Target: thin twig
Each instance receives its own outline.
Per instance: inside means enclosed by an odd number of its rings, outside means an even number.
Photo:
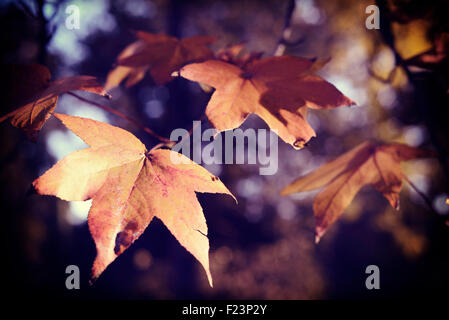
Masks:
[[[149,134],[161,141],[168,144],[172,144],[172,141],[159,135],[149,128],[142,124],[136,120],[119,111],[115,110],[111,108],[98,103],[87,99],[76,94],[72,92],[67,93],[84,102],[91,104],[104,110],[122,118],[132,123],[140,128]]]
[[[40,45],[38,56],[38,60],[40,64],[46,65],[47,55],[47,46],[51,38],[47,32],[48,22],[44,14],[44,7],[45,3],[44,0],[36,0],[37,14],[37,18],[39,22],[38,36]]]
[[[394,67],[389,73],[387,77],[385,78],[377,74],[376,73],[372,68],[368,68],[368,74],[375,79],[380,82],[386,84],[391,84],[398,69],[397,67]]]
[[[412,188],[426,203],[431,211],[437,214],[438,214],[434,208],[433,207],[432,201],[428,198],[426,194],[419,189],[406,175],[403,175],[404,178],[407,182]]]
[[[428,198],[426,194],[419,189],[406,175],[403,175],[404,178],[412,188],[426,203],[429,208],[439,221],[440,221],[446,225],[449,226],[449,221],[446,217],[439,214],[438,213],[433,207],[432,201]]]
[[[200,122],[198,124],[198,122],[194,125],[192,127],[188,132],[188,134],[181,139],[183,139],[188,136],[190,136],[193,132],[202,122],[205,118],[206,116],[204,112],[201,117],[198,121]]]
[[[183,143],[184,140],[188,138],[192,135],[194,130],[199,126],[206,117],[206,116],[203,112],[203,114],[196,124],[195,122],[195,124],[192,127],[179,141],[180,142],[172,141],[171,140],[171,144],[165,144],[165,146],[167,146],[171,148],[176,144],[179,143]],[[152,149],[156,149],[161,146],[157,145],[159,146],[156,146]]]
[[[35,18],[36,18],[35,14],[32,11],[28,5],[22,0],[18,0],[16,3],[16,5],[20,7],[28,17]]]
[[[288,5],[285,18],[284,27],[281,39],[280,39],[273,55],[276,56],[280,56],[284,54],[286,47],[290,42],[291,35],[292,33],[291,22],[293,14],[295,7],[295,0],[290,0],[288,4]],[[302,40],[302,39],[298,42],[299,44]]]

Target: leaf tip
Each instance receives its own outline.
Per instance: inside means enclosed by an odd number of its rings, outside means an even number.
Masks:
[[[35,180],[29,187],[26,193],[26,196],[30,196],[32,195],[39,194],[36,188],[37,180]]]
[[[344,100],[342,104],[343,105],[345,105],[349,107],[359,107],[359,104],[355,101],[345,96],[344,95]]]
[[[320,241],[325,232],[325,229],[323,227],[317,226],[315,230],[315,244],[318,244]]]
[[[395,203],[394,209],[398,211],[400,210],[400,203],[399,198]]]
[[[233,193],[229,191],[229,194],[233,199],[238,206],[238,201],[234,194]]]
[[[211,288],[213,288],[213,281],[212,276],[210,270],[209,263],[207,260],[207,265],[205,265],[202,263],[204,270],[205,270],[208,282]]]
[[[304,148],[307,144],[307,142],[303,139],[301,138],[297,140],[293,143],[293,147],[296,149],[300,149]]]
[[[211,288],[215,287],[213,285],[213,281],[211,276],[209,274],[208,277],[208,281]]]
[[[104,89],[101,94],[103,96],[109,100],[113,99],[112,98],[112,95],[106,90],[108,89]]]

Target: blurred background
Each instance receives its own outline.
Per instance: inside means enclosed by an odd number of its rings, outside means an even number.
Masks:
[[[215,287],[210,288],[202,268],[156,218],[140,238],[112,263],[93,286],[87,285],[96,249],[85,222],[91,202],[66,202],[55,198],[30,194],[31,182],[67,154],[87,146],[53,118],[47,122],[35,143],[28,141],[23,133],[6,122],[0,124],[1,143],[0,154],[0,199],[2,235],[2,288],[15,297],[57,298],[230,299],[298,299],[448,297],[449,281],[449,229],[441,220],[449,211],[445,202],[449,192],[448,141],[448,1],[377,1],[380,11],[380,30],[367,30],[365,8],[375,1],[343,0],[295,0],[291,20],[291,35],[285,54],[332,59],[319,73],[357,103],[359,107],[344,107],[326,111],[311,111],[308,118],[317,135],[304,150],[297,151],[279,139],[279,170],[274,176],[260,176],[258,165],[217,165],[205,167],[220,178],[238,198],[238,206],[229,197],[198,193],[209,227],[211,270]],[[283,33],[290,1],[181,1],[175,0],[3,1],[0,6],[1,63],[41,63],[51,69],[52,79],[81,74],[97,76],[102,84],[122,49],[135,40],[132,30],[140,30],[182,37],[197,35],[217,36],[219,40],[211,46],[214,50],[243,42],[248,50],[273,54]],[[312,203],[317,191],[282,197],[278,193],[286,184],[368,139],[387,142],[395,141],[438,151],[439,159],[413,161],[403,164],[404,173],[430,199],[433,209],[404,181],[400,211],[393,210],[381,195],[368,186],[359,193],[338,222],[331,227],[318,245],[314,244],[314,222]],[[112,101],[84,92],[78,94],[137,118],[160,135],[168,137],[174,128],[190,129],[193,121],[201,118],[210,95],[202,91],[198,84],[180,78],[158,87],[148,75],[132,88],[118,87],[111,91]],[[130,130],[149,147],[158,143],[155,139],[124,120],[68,95],[62,95],[58,101],[57,112],[100,120]],[[81,269],[81,291],[65,289],[65,268],[73,263]],[[365,268],[371,264],[379,265],[381,290],[365,289]],[[80,29],[70,30],[65,27],[66,7],[73,4],[80,8]],[[268,128],[257,116],[250,116],[242,127]],[[8,101],[3,101],[1,115],[6,114]],[[203,130],[211,126],[204,120]]]

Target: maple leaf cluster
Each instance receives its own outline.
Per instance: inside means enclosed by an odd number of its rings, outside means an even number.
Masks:
[[[315,73],[324,65],[322,61],[290,56],[262,57],[262,53],[245,53],[241,44],[222,49],[215,54],[208,46],[216,40],[212,37],[200,36],[179,39],[165,35],[138,31],[135,36],[139,39],[127,46],[117,57],[117,65],[109,72],[104,89],[92,76],[76,76],[50,81],[50,72],[46,67],[38,65],[17,67],[18,92],[27,92],[25,101],[15,110],[0,118],[0,122],[9,119],[11,124],[22,129],[33,139],[52,114],[91,147],[68,155],[32,183],[39,194],[55,196],[66,201],[93,200],[88,219],[89,228],[98,252],[91,271],[94,280],[143,233],[154,217],[160,219],[175,237],[202,265],[212,287],[212,278],[209,267],[209,244],[206,221],[195,192],[232,194],[220,180],[205,169],[184,156],[158,146],[148,150],[133,134],[120,128],[94,120],[54,113],[59,95],[77,90],[85,91],[108,97],[107,91],[125,82],[126,88],[135,85],[149,73],[156,85],[166,84],[177,76],[197,82],[206,90],[214,89],[205,111],[208,120],[219,132],[239,127],[250,114],[256,114],[287,143],[296,149],[302,148],[316,133],[307,121],[308,109],[328,109],[355,104],[334,86]],[[370,184],[383,194],[394,208],[398,208],[400,191],[403,177],[400,162],[416,158],[433,156],[433,153],[399,144],[378,145],[367,142],[346,153],[315,171],[296,180],[281,191],[283,195],[325,187],[315,200],[313,207],[317,220],[316,233],[317,241],[340,216],[362,186]],[[173,156],[183,158],[175,164],[170,160]],[[28,86],[19,78],[28,77]]]
[[[335,86],[314,74],[317,64],[311,59],[288,56],[261,58],[261,53],[242,54],[243,45],[239,45],[224,49],[218,52],[214,60],[212,51],[205,45],[212,43],[215,39],[210,37],[191,37],[180,40],[164,35],[155,35],[140,31],[135,34],[140,40],[132,43],[120,53],[117,60],[118,66],[109,73],[105,86],[108,90],[126,80],[126,86],[130,86],[140,81],[148,70],[156,84],[163,84],[173,79],[172,74],[213,87],[215,90],[206,108],[206,117],[219,132],[239,127],[250,114],[256,114],[264,120],[272,130],[276,130],[280,138],[299,150],[316,134],[306,118],[308,108],[325,109],[354,104],[351,100],[342,94]]]

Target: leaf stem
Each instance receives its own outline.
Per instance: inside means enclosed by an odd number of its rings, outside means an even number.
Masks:
[[[432,202],[418,187],[405,175],[403,175],[404,178],[408,183],[414,190],[417,194],[421,196],[428,206],[433,213],[435,214],[439,221],[440,221],[449,227],[449,221],[447,217],[439,214],[433,207]]]
[[[199,123],[198,122],[194,124],[190,130],[178,141],[180,142],[172,141],[171,140],[171,144],[164,144],[170,147],[177,143],[180,143],[192,135],[194,130],[199,126],[206,117],[206,116],[203,112],[203,114],[199,120],[198,119]],[[157,147],[159,146],[155,146],[155,148]]]
[[[403,174],[403,177],[416,193],[424,200],[431,211],[438,215],[438,214],[434,208],[432,202],[427,195],[416,186],[407,176]]]
[[[167,144],[169,144],[173,143],[172,141],[159,135],[155,132],[149,128],[142,124],[136,120],[119,111],[113,109],[104,105],[98,103],[87,99],[72,92],[67,93],[71,95],[82,101],[93,105],[104,110],[122,118],[132,123],[149,134],[161,141]]]
[[[203,113],[203,114],[198,121],[199,121],[199,124],[197,123],[194,125],[192,127],[189,131],[187,135],[183,137],[183,139],[188,136],[192,134],[195,129],[202,123],[206,116],[205,117],[205,113]]]

